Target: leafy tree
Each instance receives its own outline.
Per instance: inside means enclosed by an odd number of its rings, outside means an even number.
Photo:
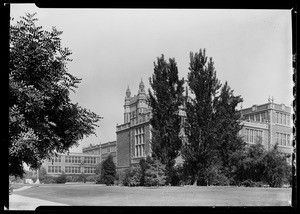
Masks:
[[[207,57],[205,48],[202,52],[201,48],[198,53],[190,53],[190,65],[187,80],[189,90],[186,91],[186,113],[187,117],[185,127],[185,131],[188,141],[184,146],[182,153],[185,160],[184,168],[191,175],[191,179],[194,184],[205,185],[228,185],[234,177],[233,173],[236,168],[232,166],[234,156],[239,151],[244,149],[245,144],[238,133],[243,128],[240,124],[240,116],[237,110],[237,105],[242,101],[242,97],[234,95],[227,82],[222,86],[220,82],[217,78],[213,60]]]
[[[53,27],[50,32],[42,29],[42,26],[37,26],[35,14],[28,14],[10,28],[10,36],[9,83],[9,175],[23,176],[23,163],[25,163],[33,169],[37,169],[41,166],[42,160],[52,157],[57,152],[67,152],[71,146],[78,145],[78,140],[95,133],[95,127],[101,118],[97,115],[89,110],[81,107],[77,104],[71,103],[69,96],[70,90],[74,92],[81,80],[68,73],[67,67],[67,63],[71,61],[69,57],[71,54],[70,49],[61,47],[61,41],[60,37],[62,32]]]
[[[141,171],[140,185],[143,186],[145,185],[145,172],[147,168],[147,163],[145,159],[141,159],[139,163]],[[150,157],[147,157],[148,160]]]
[[[239,133],[242,128],[242,125],[240,125],[241,119],[240,113],[237,111],[237,107],[240,102],[242,102],[242,98],[239,96],[234,96],[233,92],[226,81],[222,87],[220,92],[220,96],[215,99],[214,107],[215,109],[214,118],[217,136],[217,140],[216,142],[218,153],[218,157],[221,161],[221,169],[222,173],[229,178],[233,178],[234,175],[232,174],[234,165],[232,165],[233,161],[231,161],[235,152],[245,150],[245,143]]]
[[[78,176],[78,180],[81,182],[82,182],[86,183],[86,179],[87,181],[86,176],[84,173],[82,173]]]
[[[150,84],[152,88],[153,94],[149,88],[149,102],[152,112],[152,117],[150,121],[152,128],[152,135],[151,144],[153,153],[153,157],[158,158],[161,162],[161,163],[166,165],[168,180],[168,182],[172,182],[170,174],[175,163],[175,158],[178,157],[182,142],[179,136],[181,128],[181,118],[179,114],[179,109],[183,102],[183,96],[182,94],[184,90],[183,86],[184,82],[184,79],[179,80],[178,73],[178,69],[174,58],[169,60],[167,63],[163,54],[162,56],[157,58],[157,63],[154,62],[154,73],[150,79]]]
[[[192,96],[186,95],[186,114],[187,116],[186,120],[185,133],[189,142],[184,147],[182,152],[185,163],[184,165],[191,176],[192,184],[197,182],[201,185],[207,185],[207,178],[205,178],[205,170],[209,168],[212,165],[220,165],[218,155],[217,147],[216,143],[217,135],[216,121],[214,105],[217,100],[217,93],[221,86],[219,81],[216,76],[216,72],[214,67],[214,63],[211,57],[208,62],[207,59],[205,49],[203,51],[200,49],[199,53],[190,53],[190,66],[187,81]]]
[[[67,177],[65,173],[63,171],[62,174],[58,177],[56,179],[56,183],[60,183],[63,184],[67,182]]]
[[[134,165],[127,169],[126,168],[125,175],[125,176],[123,180],[123,184],[126,186],[139,186],[141,183],[141,178],[142,176],[141,169],[140,165]]]
[[[103,161],[101,169],[100,180],[96,183],[105,183],[107,185],[112,185],[116,179],[116,167],[113,161],[113,156],[111,155],[109,155],[106,160]]]
[[[96,165],[95,172],[96,175],[100,175],[101,174],[101,170],[102,164],[100,161],[100,163]]]
[[[160,159],[149,159],[151,158],[147,159],[147,168],[145,172],[145,185],[148,186],[162,186],[166,184],[166,166],[162,164],[159,160]]]
[[[38,174],[39,172],[39,178],[40,182],[44,182],[45,178],[46,179],[48,175],[46,169],[43,167],[40,168]]]
[[[271,150],[267,152],[263,159],[263,163],[265,164],[264,170],[265,178],[266,182],[271,186],[269,187],[281,187],[286,179],[287,181],[289,176],[291,176],[291,167],[286,160],[286,157],[278,151],[278,147],[276,144]]]

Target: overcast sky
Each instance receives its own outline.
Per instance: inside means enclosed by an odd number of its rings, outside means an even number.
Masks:
[[[241,95],[244,100],[243,107],[250,107],[254,104],[263,104],[268,102],[268,96],[273,96],[276,103],[282,103],[291,106],[292,102],[292,51],[291,10],[226,10],[182,9],[41,9],[32,4],[11,5],[11,15],[16,21],[27,12],[37,12],[38,24],[50,32],[52,25],[62,32],[62,47],[68,47],[72,52],[71,58],[74,60],[68,64],[68,71],[76,77],[83,78],[75,94],[71,92],[71,99],[83,107],[90,109],[104,118],[99,124],[100,127],[96,129],[97,136],[92,136],[81,141],[77,148],[71,148],[70,152],[79,152],[90,143],[95,144],[116,140],[116,124],[123,124],[123,108],[126,88],[130,87],[132,95],[137,94],[139,84],[142,78],[146,88],[149,89],[149,78],[153,72],[153,63],[159,55],[164,54],[166,59],[175,57],[177,63],[180,77],[187,78],[190,51],[197,52],[201,49],[206,48],[207,56],[212,57],[215,64],[218,79],[223,83],[227,80],[235,95]]]

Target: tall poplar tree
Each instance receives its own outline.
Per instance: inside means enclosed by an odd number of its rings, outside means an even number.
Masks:
[[[188,171],[191,176],[192,183],[198,182],[203,185],[209,182],[207,176],[209,174],[208,170],[212,170],[212,166],[219,166],[218,159],[214,157],[217,155],[214,143],[215,142],[216,134],[214,116],[214,102],[216,102],[218,90],[221,86],[220,82],[217,78],[212,58],[207,59],[205,48],[202,52],[201,48],[199,53],[190,53],[190,66],[187,81],[191,95],[187,97],[186,104],[187,126],[185,126],[185,133],[188,139],[188,143],[184,146],[183,155],[185,162],[184,166]]]
[[[184,87],[183,89],[184,80],[182,77],[181,81],[178,76],[178,69],[174,58],[169,60],[167,63],[163,54],[162,56],[157,58],[157,63],[154,62],[154,73],[150,79],[150,84],[152,88],[153,94],[149,88],[149,102],[152,112],[152,117],[150,121],[152,128],[152,136],[151,143],[153,156],[161,161],[161,163],[166,165],[167,175],[167,181],[172,184],[171,177],[173,167],[175,163],[175,158],[179,156],[179,152],[182,144],[179,134],[181,129],[181,118],[179,114],[179,109],[183,102],[183,95]]]
[[[237,109],[238,104],[244,100],[240,96],[236,96],[232,93],[234,92],[230,87],[226,81],[222,87],[220,92],[220,96],[216,100],[214,105],[215,109],[215,126],[217,134],[217,139],[216,143],[219,154],[218,155],[222,163],[222,171],[226,177],[231,178],[235,175],[232,174],[236,163],[234,161],[233,157],[237,157],[235,153],[238,153],[242,150],[244,150],[245,143],[239,133],[242,128],[241,121],[241,116]]]
[[[188,76],[188,84],[191,95],[186,94],[186,112],[187,116],[185,128],[185,132],[189,142],[183,147],[183,156],[185,160],[184,167],[187,173],[190,174],[192,182],[197,182],[201,185],[212,184],[223,182],[224,185],[229,181],[228,177],[232,169],[232,156],[236,157],[236,152],[243,148],[243,142],[238,133],[241,129],[240,120],[240,116],[237,111],[236,107],[243,99],[239,96],[234,96],[227,82],[222,86],[216,75],[216,72],[212,58],[207,58],[205,48],[202,52],[201,48],[199,53],[190,53],[190,64]]]

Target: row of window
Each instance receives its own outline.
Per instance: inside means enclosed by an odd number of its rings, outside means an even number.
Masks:
[[[84,173],[88,173],[87,174],[91,173],[95,173],[95,167],[84,167]]]
[[[267,122],[269,118],[268,115],[267,111],[262,112],[258,113],[245,116],[243,117],[247,120],[261,122]]]
[[[61,173],[61,166],[48,166],[48,173]]]
[[[245,141],[247,142],[254,143],[258,141],[259,140],[263,141],[263,132],[262,130],[258,130],[254,129],[245,128]]]
[[[275,117],[276,119],[275,120],[277,124],[287,125],[290,126],[290,116],[287,114],[282,113],[278,112],[276,112]]]
[[[80,168],[81,167],[73,166],[66,166],[65,169],[65,173],[68,174],[72,173],[73,174],[77,174],[81,173]]]
[[[96,157],[84,157],[84,163],[86,163],[95,164],[96,162]]]
[[[65,156],[65,162],[68,163],[81,163],[81,157],[75,156]]]
[[[110,147],[102,148],[101,153],[104,154],[112,152],[115,152],[116,150],[116,146],[108,146]]]
[[[68,174],[80,174],[81,172],[81,171],[80,167],[74,166],[66,166],[65,169],[65,173]],[[61,170],[61,166],[48,166],[48,173],[59,173],[63,172]],[[95,167],[84,167],[84,173],[90,174],[95,173]]]
[[[287,146],[291,146],[290,135],[291,134],[288,134],[276,132],[276,142],[278,145]]]

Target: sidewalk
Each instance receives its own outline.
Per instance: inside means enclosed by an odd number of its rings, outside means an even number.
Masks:
[[[14,194],[13,194],[9,196],[9,210],[34,210],[39,206],[69,206],[69,205],[53,202],[40,199],[33,198],[29,197],[22,196]]]

